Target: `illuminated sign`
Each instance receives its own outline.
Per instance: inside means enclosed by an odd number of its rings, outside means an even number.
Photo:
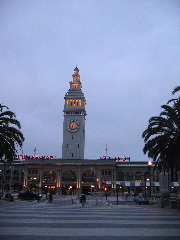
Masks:
[[[123,161],[130,161],[130,157],[115,157],[116,162]]]
[[[108,156],[102,156],[104,157],[100,157],[100,159],[105,160],[115,160],[115,162],[126,161],[130,161],[130,157],[116,157],[112,158]]]
[[[35,156],[21,155],[17,155],[12,159],[15,160],[19,160],[34,159],[54,159],[54,157],[52,156]]]

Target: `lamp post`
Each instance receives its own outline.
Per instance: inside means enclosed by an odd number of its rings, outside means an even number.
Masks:
[[[96,206],[98,203],[98,180],[100,179],[96,178]]]
[[[107,192],[108,188],[106,186],[105,189],[104,188],[106,195],[106,201],[107,199]]]
[[[6,161],[1,159],[1,162],[5,163],[4,164],[4,166],[2,178],[2,198],[4,193],[4,189],[5,175],[5,167]]]
[[[3,172],[0,168],[0,177],[2,174],[2,180],[3,178]],[[1,192],[0,194],[0,201],[1,199]],[[1,187],[2,189],[2,186]]]
[[[117,206],[118,204],[118,197],[119,185],[117,183],[116,187],[117,199]]]
[[[144,179],[145,189],[144,196],[146,199],[146,171],[144,174]]]
[[[12,170],[14,170],[14,167],[12,166],[10,166],[10,195],[12,192],[12,183],[13,177]]]
[[[150,179],[149,178],[150,184],[150,192],[149,190],[150,197],[151,199],[151,168],[152,162],[150,161],[148,161],[148,168],[147,166],[148,170],[148,171]]]
[[[149,179],[150,185],[150,189],[149,194],[150,192],[150,198],[151,196],[151,177],[150,173],[152,162],[150,161],[148,161],[148,166],[147,167],[150,178]],[[147,178],[146,180],[147,176],[146,173],[147,175],[146,171],[144,175],[145,189],[145,199],[146,197],[146,182]]]

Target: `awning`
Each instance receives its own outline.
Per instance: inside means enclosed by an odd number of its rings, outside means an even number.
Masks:
[[[144,186],[151,187],[149,186],[154,187],[158,187],[160,186],[159,182],[149,182],[149,181],[145,183],[146,182],[142,182],[126,181],[105,181],[105,184],[109,185],[114,184],[121,186],[134,187],[146,187]],[[172,185],[175,186],[180,186],[178,185],[177,184],[180,184],[178,183],[173,183],[176,184],[176,185]]]
[[[171,182],[170,185],[172,187],[179,187],[180,186],[180,182]]]

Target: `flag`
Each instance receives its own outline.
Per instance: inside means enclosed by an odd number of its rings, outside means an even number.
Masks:
[[[34,157],[36,154],[36,147],[35,145],[34,152]]]

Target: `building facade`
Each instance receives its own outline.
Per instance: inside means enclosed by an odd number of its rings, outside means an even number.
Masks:
[[[95,192],[101,194],[107,192],[112,195],[115,194],[118,188],[119,194],[128,193],[135,194],[144,193],[149,194],[158,193],[160,189],[160,184],[159,180],[161,173],[157,170],[154,171],[154,162],[150,170],[148,167],[147,162],[139,161],[140,162],[124,161],[117,161],[113,159],[100,159],[94,160],[84,159],[79,159],[75,160],[71,159],[63,159],[27,158],[23,161],[16,160],[9,164],[0,163],[0,189],[5,192],[15,190],[17,191],[28,190],[28,189],[44,193],[72,194],[82,193],[89,194]],[[168,181],[167,184],[170,191],[177,193],[179,186],[179,179],[175,178],[172,182]]]

